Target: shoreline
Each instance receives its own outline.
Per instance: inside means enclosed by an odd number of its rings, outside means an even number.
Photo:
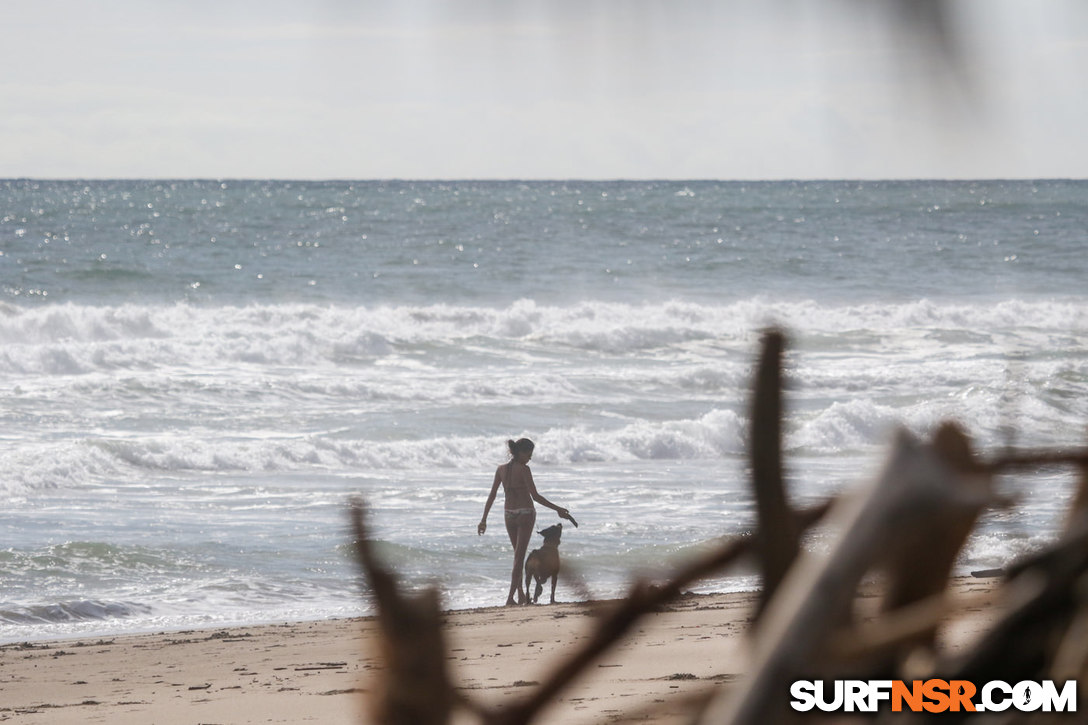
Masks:
[[[366,722],[365,699],[382,667],[376,651],[376,617],[365,616],[329,620],[0,644],[0,722],[71,724],[97,722],[124,725],[202,723],[294,723],[311,721],[346,725]],[[627,638],[599,659],[588,674],[563,691],[547,711],[546,720],[567,723],[607,722],[620,714],[645,711],[649,722],[681,722],[692,698],[735,681],[747,672],[747,632],[757,591],[719,594],[688,594],[640,620]],[[443,613],[451,678],[459,691],[488,708],[516,701],[542,680],[591,632],[599,615],[618,599],[546,605],[448,610]],[[956,649],[981,632],[1000,610],[993,602],[994,580],[961,577],[953,580],[949,590],[964,601],[964,612],[941,636],[944,646]],[[876,596],[862,591],[858,606],[864,609]]]

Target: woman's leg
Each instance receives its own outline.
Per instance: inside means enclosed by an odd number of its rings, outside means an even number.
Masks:
[[[506,605],[526,603],[526,594],[523,588],[522,580],[524,575],[524,563],[535,523],[535,512],[520,514],[514,517],[506,517],[506,522],[508,534],[515,552],[509,593]],[[515,602],[515,591],[518,596]]]

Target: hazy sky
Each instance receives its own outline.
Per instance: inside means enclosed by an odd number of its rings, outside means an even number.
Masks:
[[[3,5],[4,41],[0,48],[0,177],[521,178],[715,178],[1088,177],[1088,4],[1081,0],[952,0],[950,20],[959,40],[960,71],[943,66],[934,40],[913,34],[880,0],[293,0],[102,0],[10,0]]]

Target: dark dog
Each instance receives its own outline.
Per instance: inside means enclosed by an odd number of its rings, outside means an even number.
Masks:
[[[551,580],[551,596],[550,603],[555,604],[555,592],[560,565],[558,549],[562,532],[562,524],[556,524],[538,532],[544,537],[544,543],[542,547],[531,552],[527,557],[524,568],[525,572],[525,589],[528,596],[531,581],[534,577],[537,581],[535,592],[531,599],[532,603],[537,603],[545,582],[550,576]]]

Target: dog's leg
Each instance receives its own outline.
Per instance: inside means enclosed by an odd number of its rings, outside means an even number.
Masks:
[[[551,580],[551,590],[550,603],[555,605],[555,592],[557,583],[558,571],[552,575]]]

